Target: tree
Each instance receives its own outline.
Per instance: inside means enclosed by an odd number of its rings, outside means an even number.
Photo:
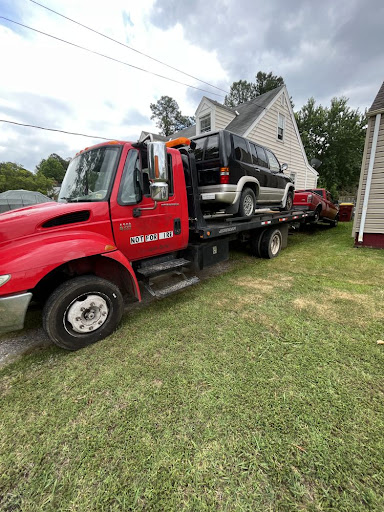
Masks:
[[[276,88],[284,84],[284,79],[280,76],[274,75],[270,71],[267,75],[265,72],[259,71],[256,76],[255,89],[256,96],[258,96]]]
[[[53,152],[47,159],[42,159],[40,163],[36,167],[37,175],[42,175],[54,181],[56,185],[60,185],[62,182],[67,168],[69,164],[69,162]]]
[[[37,175],[25,169],[20,165],[10,162],[2,162],[0,165],[0,193],[9,190],[16,190],[21,189],[33,191],[38,191],[46,195],[52,188],[54,182],[43,175]]]
[[[314,98],[310,98],[300,111],[295,113],[296,120],[302,140],[308,159],[317,158],[322,161],[322,165],[318,170],[320,177],[319,183],[327,188],[342,191],[354,192],[358,183],[365,139],[366,123],[366,116],[357,110],[353,110],[347,105],[348,99],[344,97],[336,98],[331,99],[331,107],[316,106]]]
[[[285,84],[282,76],[273,75],[272,72],[267,73],[260,71],[256,74],[255,82],[248,82],[245,80],[239,80],[231,85],[229,94],[225,98],[224,105],[231,107],[235,107],[240,104],[252,100],[258,96]]]
[[[188,116],[183,116],[177,103],[174,99],[168,96],[163,96],[155,103],[151,103],[150,106],[152,113],[151,119],[157,119],[156,125],[161,131],[160,133],[165,136],[169,136],[175,132],[181,130],[194,124],[196,118]]]
[[[252,82],[248,82],[245,80],[239,80],[231,85],[229,94],[225,96],[224,105],[231,107],[235,107],[240,104],[247,102],[256,97],[255,90],[255,86]]]

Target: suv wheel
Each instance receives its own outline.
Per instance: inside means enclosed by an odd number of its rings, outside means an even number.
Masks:
[[[250,217],[254,214],[256,205],[256,197],[253,191],[249,188],[244,188],[241,194],[238,215],[242,217]]]
[[[285,208],[286,211],[291,211],[293,207],[293,192],[291,191],[289,191],[287,196]]]

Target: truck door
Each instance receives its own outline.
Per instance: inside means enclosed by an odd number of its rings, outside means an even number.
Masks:
[[[130,261],[138,260],[176,251],[186,247],[188,240],[188,215],[184,176],[181,171],[175,179],[171,156],[169,154],[169,200],[158,202],[155,209],[155,202],[150,198],[147,158],[147,152],[132,148],[127,152],[119,186],[114,188],[114,193],[111,198],[111,218],[116,245]],[[174,186],[177,179],[178,186]],[[184,188],[180,182],[184,182]]]

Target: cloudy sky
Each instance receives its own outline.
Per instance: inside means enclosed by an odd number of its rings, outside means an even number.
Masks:
[[[151,117],[150,104],[164,95],[174,97],[185,115],[193,115],[203,95],[222,101],[232,82],[241,79],[252,81],[259,70],[283,76],[297,110],[312,96],[325,107],[333,96],[347,96],[351,107],[363,110],[370,106],[384,79],[384,2],[380,0],[291,0],[287,2],[276,0],[191,0],[185,3],[178,0],[110,0],[106,2],[91,0],[38,0],[41,4],[129,46],[137,51],[119,45],[43,8],[30,0],[0,0],[0,119],[113,139],[136,140],[142,130],[157,131]],[[64,158],[73,156],[80,149],[98,143],[100,139],[61,134],[0,122],[0,161],[15,161],[31,171],[44,158],[55,152]],[[9,19],[125,63],[115,62],[17,25],[2,18]],[[132,65],[196,87],[190,88],[136,69]],[[195,77],[187,76],[153,60],[160,60]],[[197,78],[218,88],[210,87]]]

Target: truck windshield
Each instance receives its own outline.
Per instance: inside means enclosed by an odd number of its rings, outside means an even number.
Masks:
[[[117,163],[120,152],[120,147],[115,147],[105,146],[85,152],[75,157],[70,163],[62,184],[58,200],[60,202],[66,202],[101,201],[106,200]]]

